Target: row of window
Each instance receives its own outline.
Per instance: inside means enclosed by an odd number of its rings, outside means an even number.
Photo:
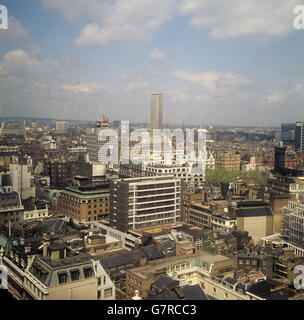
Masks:
[[[25,218],[33,218],[33,214],[25,214]],[[39,212],[38,217],[42,217],[46,216],[46,213],[40,213]]]
[[[59,284],[62,284],[67,282],[68,280],[68,273],[66,272],[61,272],[57,274]],[[80,279],[80,270],[71,270],[70,273],[70,277],[71,281],[76,281]],[[89,268],[85,268],[83,269],[84,277],[87,278],[91,278],[93,275],[93,270],[90,266]]]
[[[166,272],[174,273],[174,272],[187,269],[191,267],[191,263],[189,262],[185,262],[187,263],[178,264],[180,265],[171,266],[166,269]]]
[[[106,214],[102,214],[104,215],[99,215],[96,217],[95,215],[92,220],[91,217],[88,217],[88,221],[90,222],[91,221],[95,221],[105,219],[109,218],[108,217],[108,215]]]
[[[100,202],[109,201],[109,197],[102,198],[91,200],[84,200],[62,194],[62,202],[66,203],[70,203],[70,201],[72,201],[76,203],[95,203]]]

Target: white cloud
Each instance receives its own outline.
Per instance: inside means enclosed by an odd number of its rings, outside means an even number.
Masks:
[[[137,91],[142,90],[148,87],[148,83],[146,82],[142,82],[142,81],[140,82],[131,82],[127,85],[126,90],[128,92]]]
[[[203,87],[209,90],[222,89],[227,89],[242,86],[250,83],[250,79],[238,73],[231,73],[209,72],[196,73],[184,71],[177,71],[172,73],[173,76],[177,78],[201,85]]]
[[[24,51],[19,49],[12,51],[8,52],[4,57],[3,62],[0,66],[0,75],[11,76],[16,76],[37,75],[47,73],[52,70],[58,67],[58,62],[49,60],[40,60],[29,55]]]
[[[150,59],[155,60],[163,60],[167,58],[167,54],[162,52],[157,48],[154,48],[150,53]]]
[[[149,40],[158,29],[172,19],[182,15],[190,19],[190,26],[210,30],[210,36],[215,39],[222,39],[238,37],[256,37],[260,39],[266,39],[287,34],[293,30],[294,6],[298,4],[298,0],[269,0],[265,1],[257,0],[232,0],[228,1],[218,0],[86,0],[40,0],[45,9],[58,11],[68,22],[76,22],[83,21],[84,25],[75,41],[78,46],[109,45],[113,43],[132,42],[140,42]]]
[[[8,29],[6,30],[1,30],[0,33],[0,40],[3,41],[4,39],[13,40],[19,40],[27,38],[28,34],[27,35],[27,31],[25,28],[21,23],[19,20],[12,16],[9,16],[8,21]]]
[[[92,46],[101,45],[105,46],[109,45],[112,41],[117,42],[123,42],[128,39],[130,41],[134,42],[138,42],[144,40],[147,36],[144,29],[143,29],[138,26],[133,25],[117,26],[113,26],[101,28],[97,23],[93,23],[85,26],[81,31],[79,37],[75,39],[75,43],[79,46]]]
[[[232,0],[228,1],[216,0],[181,0],[179,7],[180,13],[186,16],[190,16],[190,25],[197,28],[205,28],[210,29],[210,37],[218,39],[230,38],[244,36],[253,36],[265,39],[275,36],[283,35],[293,30],[293,20],[294,16],[293,11],[294,6],[298,4],[298,0],[269,0],[265,1],[257,0]]]
[[[103,84],[94,82],[95,83],[88,83],[72,85],[70,84],[62,84],[61,87],[63,89],[66,91],[69,91],[74,93],[75,94],[81,94],[79,93],[86,94],[93,94],[101,90],[105,90],[107,87],[104,85]]]
[[[280,102],[288,98],[289,96],[294,95],[298,95],[302,93],[304,93],[304,85],[302,84],[296,84],[295,86],[288,90],[283,90],[280,92],[274,93],[266,96],[265,101],[265,102],[269,104],[276,103]]]
[[[81,29],[79,36],[75,39],[75,43],[80,46],[107,45],[114,42],[139,42],[149,40],[154,32],[160,28],[164,24],[171,20],[176,14],[177,0],[115,0],[111,1],[99,0],[90,0],[86,1],[78,0],[41,0],[45,8],[58,11],[69,21],[78,21],[82,19],[92,21]]]

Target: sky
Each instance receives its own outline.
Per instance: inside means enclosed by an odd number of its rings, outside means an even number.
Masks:
[[[293,24],[295,17],[294,8],[301,0],[127,0],[0,0],[0,4],[8,8],[8,30],[0,30],[0,116],[37,117],[94,121],[104,115],[111,120],[128,120],[132,122],[150,122],[150,98],[153,93],[163,93],[163,122],[173,124],[259,126],[278,126],[285,122],[304,121],[304,29],[296,30]]]

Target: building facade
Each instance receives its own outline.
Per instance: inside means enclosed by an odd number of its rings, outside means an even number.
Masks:
[[[296,123],[295,136],[295,151],[298,152],[304,152],[304,122],[298,122]]]
[[[230,171],[238,171],[240,170],[240,166],[241,158],[240,154],[235,153],[231,153],[225,152],[226,153],[219,154],[216,156],[215,163],[215,168],[218,169],[224,169]]]
[[[23,216],[24,208],[22,204],[21,198],[19,193],[12,191],[10,187],[6,187],[4,191],[0,189],[0,224],[8,226],[10,224],[21,223],[23,220]]]
[[[109,183],[97,186],[93,185],[80,186],[76,187],[68,187],[60,193],[57,203],[57,207],[62,214],[73,219],[74,220],[80,222],[87,222],[105,220],[109,219],[110,207],[109,196]]]
[[[151,114],[150,125],[151,133],[153,133],[153,129],[162,129],[162,94],[153,94],[151,97]]]
[[[289,201],[288,206],[283,208],[282,225],[282,237],[285,242],[288,243],[289,247],[294,248],[296,254],[304,255],[304,204],[297,202],[293,201]]]
[[[111,208],[110,217],[110,226],[114,227],[121,231],[126,232],[131,229],[139,229],[177,222],[180,220],[182,207],[181,200],[182,190],[181,179],[176,179],[172,176],[164,176],[162,177],[148,177],[124,179],[119,179],[111,182],[110,197],[110,204]]]

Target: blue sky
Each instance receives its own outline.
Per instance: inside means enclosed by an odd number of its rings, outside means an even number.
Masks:
[[[94,120],[104,114],[112,120],[149,121],[150,94],[164,93],[164,122],[202,124],[278,126],[282,123],[304,120],[303,102],[304,94],[304,69],[303,58],[304,30],[295,30],[293,26],[293,7],[299,4],[298,0],[269,0],[262,2],[258,0],[157,0],[0,0],[0,4],[7,6],[9,14],[9,30],[0,30],[0,116],[50,117],[61,119],[75,119]]]

